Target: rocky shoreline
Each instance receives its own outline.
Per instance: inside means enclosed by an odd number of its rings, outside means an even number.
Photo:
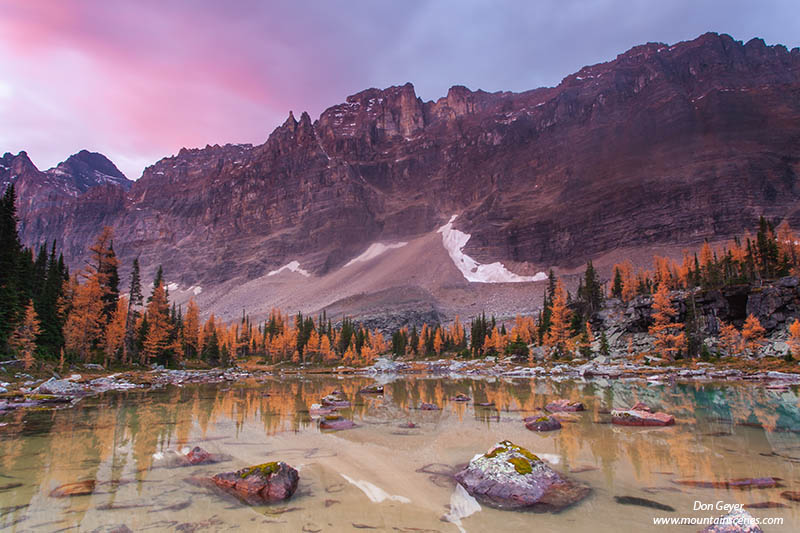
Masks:
[[[0,377],[0,414],[22,408],[64,408],[74,405],[83,398],[111,391],[142,390],[156,390],[170,385],[180,387],[193,384],[237,383],[246,380],[262,381],[278,376],[328,374],[374,377],[379,382],[396,376],[411,375],[454,378],[477,377],[566,380],[643,380],[652,385],[689,381],[698,382],[748,382],[779,390],[800,385],[800,373],[771,370],[755,365],[749,368],[739,368],[733,365],[716,365],[702,361],[683,366],[677,364],[658,366],[634,363],[626,359],[614,359],[601,356],[588,361],[580,360],[531,366],[517,362],[513,357],[472,360],[441,359],[404,361],[380,358],[370,367],[264,367],[246,368],[238,367],[190,370],[186,369],[166,369],[160,366],[147,370],[132,370],[110,373],[98,365],[73,366],[71,375],[64,378],[55,373],[49,378],[36,377],[23,372],[10,373],[4,366],[7,377]]]

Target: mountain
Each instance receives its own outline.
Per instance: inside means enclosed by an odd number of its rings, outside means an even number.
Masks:
[[[552,266],[569,273],[591,258],[604,266],[621,257],[649,259],[655,249],[669,255],[707,239],[715,241],[752,229],[760,215],[800,224],[800,151],[800,51],[754,39],[744,44],[713,32],[675,45],[648,43],[566,77],[558,86],[519,93],[473,91],[456,85],[437,101],[422,102],[411,85],[363,91],[324,111],[315,122],[304,112],[298,121],[293,114],[260,145],[228,145],[183,150],[150,166],[132,186],[111,165],[80,154],[41,174],[23,154],[2,158],[1,183],[13,165],[26,190],[20,187],[21,229],[25,243],[57,238],[74,266],[103,224],[115,227],[115,250],[126,266],[138,255],[148,275],[162,263],[177,300],[196,295],[204,307],[227,317],[239,316],[243,306],[258,314],[277,304],[289,310],[355,312],[362,308],[418,308],[446,319],[456,313],[532,311],[541,295],[540,274]]]

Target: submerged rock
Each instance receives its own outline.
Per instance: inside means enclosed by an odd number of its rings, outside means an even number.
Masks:
[[[728,480],[716,481],[692,480],[673,480],[674,483],[692,487],[705,488],[740,489],[740,490],[761,489],[774,488],[781,487],[780,478],[770,477],[765,477],[761,478],[737,478]]]
[[[50,497],[60,498],[78,496],[89,495],[93,493],[95,488],[96,482],[95,480],[86,480],[80,482],[70,483],[62,485],[54,489],[50,493]]]
[[[471,400],[471,398],[463,393],[459,393],[454,398],[453,396],[452,401],[461,402],[466,402]]]
[[[358,393],[365,394],[384,394],[384,386],[376,384],[375,385],[371,385],[361,389]]]
[[[524,419],[525,424],[527,429],[533,431],[551,431],[561,429],[561,424],[558,419],[549,415],[544,414],[530,417]]]
[[[674,507],[651,500],[643,498],[631,496],[615,496],[614,499],[616,503],[623,505],[631,505],[649,508],[671,512],[675,511]]]
[[[431,411],[440,410],[439,406],[435,405],[436,404],[422,402],[419,406],[420,411],[421,410],[426,410]]]
[[[325,416],[320,419],[319,428],[323,430],[328,430],[335,431],[349,429],[357,427],[357,426],[353,421],[334,414]]]
[[[539,458],[527,450],[508,441],[501,441],[489,451],[472,459],[467,467],[455,475],[456,480],[473,496],[487,505],[502,509],[526,509],[536,511],[558,511],[576,503],[586,497],[592,491],[589,487],[569,479],[552,469]]]
[[[289,499],[296,491],[299,480],[299,475],[296,469],[283,462],[271,462],[242,469],[235,472],[224,473],[215,475],[212,479],[215,485],[232,494],[248,504],[254,505]]]
[[[571,412],[584,411],[585,409],[584,405],[580,402],[573,402],[566,399],[558,399],[547,404],[545,408],[551,412]]]
[[[701,531],[701,533],[763,533],[763,530],[756,524],[756,520],[750,513],[743,509],[737,509],[719,518],[717,524],[710,525]]]
[[[785,491],[780,494],[782,498],[792,501],[796,502],[800,502],[800,491]]]
[[[674,416],[659,412],[655,413],[648,411],[630,409],[632,410],[611,410],[612,424],[627,426],[665,426],[674,425],[675,421]]]

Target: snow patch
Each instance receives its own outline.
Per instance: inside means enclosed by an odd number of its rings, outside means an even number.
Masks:
[[[167,290],[173,292],[178,290],[179,289],[179,285],[177,283],[173,282],[167,285]]]
[[[509,271],[500,261],[489,264],[481,264],[461,251],[472,235],[460,231],[453,228],[453,224],[457,216],[453,214],[448,223],[439,228],[437,232],[442,234],[443,244],[455,265],[460,271],[467,281],[482,283],[505,283],[542,281],[547,279],[547,274],[540,272],[532,276],[521,276]]]
[[[361,480],[357,481],[344,474],[341,474],[344,479],[361,490],[373,503],[380,503],[386,500],[395,501],[402,503],[411,503],[411,500],[403,496],[389,494],[382,489],[371,483]]]
[[[460,520],[482,510],[480,505],[475,498],[466,491],[461,484],[456,484],[456,487],[450,498],[450,511],[443,516],[444,520],[450,522],[456,526],[461,533],[466,533],[466,530],[463,528]]]
[[[293,272],[300,274],[306,277],[310,277],[310,273],[305,270],[301,268],[299,262],[295,260],[287,264],[276,270],[269,272],[267,276],[273,276],[287,270]]]
[[[398,242],[389,244],[377,243],[373,243],[361,254],[348,262],[345,266],[346,267],[350,266],[358,262],[366,262],[379,256],[388,250],[400,248],[406,246],[408,242]]]
[[[202,287],[200,286],[194,286],[189,289],[194,295],[199,295],[202,291]]]

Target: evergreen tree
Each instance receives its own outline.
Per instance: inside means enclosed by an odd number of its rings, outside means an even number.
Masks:
[[[22,248],[17,231],[16,198],[14,184],[7,187],[0,203],[0,350],[4,351],[9,336],[15,329],[21,315],[22,307],[22,294],[20,266]]]

